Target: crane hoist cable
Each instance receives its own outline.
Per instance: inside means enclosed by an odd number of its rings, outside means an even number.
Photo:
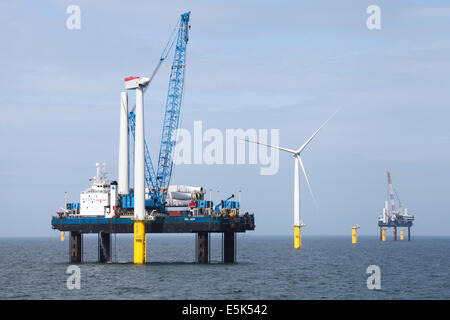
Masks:
[[[147,90],[152,81],[159,70],[159,69],[162,64],[166,59],[170,52],[175,42],[176,37],[175,37],[177,29],[178,29],[180,22],[177,22],[177,24],[173,30],[166,45],[154,70],[151,76],[150,76],[148,84],[143,88],[143,90],[144,94]],[[130,112],[134,112],[136,107],[136,104],[134,104]]]

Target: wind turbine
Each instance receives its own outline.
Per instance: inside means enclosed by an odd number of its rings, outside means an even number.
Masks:
[[[251,141],[246,139],[246,141],[262,145],[273,148],[293,154],[295,166],[294,177],[294,244],[294,249],[301,249],[301,227],[306,226],[300,218],[300,194],[299,171],[299,164],[302,170],[315,206],[316,206],[315,200],[309,180],[300,155],[301,153],[317,134],[337,112],[337,110],[321,125],[301,147],[295,150],[281,147],[273,145],[264,144],[259,142]]]

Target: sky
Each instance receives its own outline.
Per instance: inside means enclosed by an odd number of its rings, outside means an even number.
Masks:
[[[402,203],[416,219],[412,235],[450,235],[450,184],[450,110],[448,103],[450,96],[450,4],[446,1],[172,1],[43,1],[0,1],[0,202],[0,236],[53,236],[49,219],[64,205],[64,192],[68,192],[70,202],[79,202],[79,192],[89,187],[97,162],[106,162],[110,178],[117,179],[120,91],[124,90],[123,78],[132,75],[150,76],[180,14],[190,10],[191,15],[181,127],[192,132],[195,121],[202,121],[203,129],[278,129],[280,146],[297,149],[336,109],[340,110],[301,155],[318,205],[316,209],[301,175],[301,216],[307,227],[302,231],[304,235],[350,235],[352,225],[359,224],[359,235],[378,235],[377,220],[387,196],[387,170],[391,170],[394,186]],[[274,175],[260,175],[260,164],[223,165],[183,164],[175,166],[171,183],[199,186],[217,191],[224,197],[242,190],[242,208],[255,215],[256,225],[255,235],[291,235],[293,231],[293,161],[289,154],[279,153],[279,172]],[[158,152],[172,53],[145,95],[146,138],[154,160]],[[374,4],[381,8],[381,30],[368,30],[366,8]],[[74,4],[81,8],[81,29],[67,29],[67,7]]]

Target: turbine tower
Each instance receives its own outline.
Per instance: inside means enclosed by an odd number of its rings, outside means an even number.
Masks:
[[[145,200],[145,151],[144,128],[144,110],[143,89],[149,84],[149,78],[141,77],[129,77],[125,79],[125,88],[128,90],[136,90],[136,117],[135,140],[135,161],[134,166],[135,170],[134,175],[134,264],[141,264],[145,263],[146,255],[145,221],[146,217]]]
[[[300,192],[299,169],[299,165],[300,165],[315,206],[316,206],[315,200],[309,180],[302,160],[300,156],[301,153],[317,134],[326,124],[337,112],[336,111],[321,125],[301,147],[295,150],[272,145],[265,144],[258,142],[247,140],[246,141],[262,145],[284,151],[292,154],[294,158],[294,164],[295,168],[294,175],[294,238],[294,249],[301,249],[301,227],[306,226],[300,218]]]

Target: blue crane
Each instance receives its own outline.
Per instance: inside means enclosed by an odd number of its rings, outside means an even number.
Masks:
[[[175,145],[177,132],[179,124],[180,114],[183,94],[186,59],[186,48],[188,40],[188,34],[190,11],[181,15],[174,56],[169,80],[169,84],[163,127],[158,164],[157,177],[157,185],[161,193],[161,200],[164,204],[172,173],[173,163],[173,149]]]
[[[156,187],[156,178],[154,169],[146,141],[144,141],[145,151],[145,183],[146,187],[150,190],[154,190]],[[135,135],[135,114],[134,112],[130,112],[129,117],[129,125],[130,131],[132,134],[132,138],[134,141]]]
[[[155,172],[146,141],[145,144],[145,182],[155,206],[160,209],[164,209],[165,200],[172,173],[173,163],[173,154],[179,123],[183,93],[186,62],[186,48],[188,40],[188,36],[190,12],[182,14],[178,23],[168,41],[161,56],[158,64],[150,78],[151,82],[165,59],[166,59],[171,49],[176,42],[175,52],[171,69],[168,92],[165,111],[157,170]],[[129,115],[129,127],[132,134],[132,138],[134,141],[135,123],[134,108]],[[175,40],[175,34],[177,35]],[[144,91],[148,88],[147,86]]]

